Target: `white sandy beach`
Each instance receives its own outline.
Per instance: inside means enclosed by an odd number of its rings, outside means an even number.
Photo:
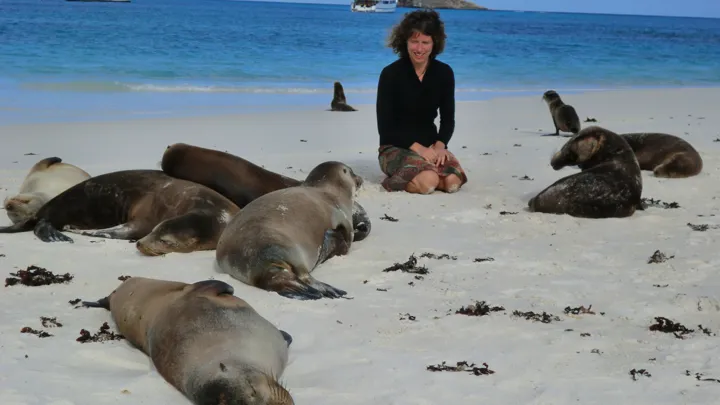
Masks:
[[[100,343],[76,343],[81,328],[95,333],[105,321],[116,331],[108,311],[72,307],[70,299],[94,300],[105,296],[120,284],[119,275],[141,276],[190,282],[213,278],[230,283],[260,314],[293,336],[289,363],[282,380],[298,405],[400,405],[481,404],[495,405],[644,404],[716,404],[719,382],[697,380],[695,374],[720,379],[720,257],[717,242],[720,229],[692,230],[687,224],[720,224],[720,142],[712,141],[720,136],[720,89],[663,89],[562,94],[563,101],[574,106],[581,118],[596,117],[598,125],[616,132],[654,131],[675,134],[688,140],[704,158],[704,172],[689,179],[658,179],[643,171],[643,197],[678,203],[679,209],[648,208],[624,219],[586,219],[526,212],[528,199],[560,177],[573,173],[575,168],[552,171],[549,157],[570,138],[539,135],[555,132],[542,95],[457,103],[456,130],[449,146],[465,167],[469,180],[459,193],[423,196],[383,191],[377,159],[377,135],[374,105],[356,105],[358,113],[332,113],[325,110],[177,119],[0,126],[0,200],[15,194],[30,167],[42,157],[57,156],[95,175],[120,169],[157,168],[166,145],[181,142],[228,151],[274,171],[300,179],[322,160],[340,160],[352,166],[366,181],[357,198],[370,215],[373,230],[366,240],[354,243],[348,256],[334,258],[314,269],[315,278],[347,291],[351,299],[296,301],[246,285],[216,270],[213,251],[143,257],[132,243],[73,235],[74,244],[40,242],[31,232],[0,235],[0,266],[3,276],[32,265],[75,276],[70,283],[38,287],[8,286],[0,294],[0,405],[190,404],[159,376],[146,356],[123,340]],[[457,256],[453,259],[418,258],[430,273],[417,280],[414,274],[381,270],[427,252]],[[466,372],[429,372],[426,367],[444,362],[486,363],[495,374],[476,376]],[[656,317],[665,317],[696,330],[680,339],[670,333],[649,331]],[[483,300],[507,309],[480,317],[454,314],[460,308]],[[511,316],[514,310],[552,313],[561,320],[544,323]],[[591,305],[595,314],[566,315],[563,309]],[[44,328],[39,317],[56,317],[63,327]],[[662,263],[647,263],[656,250],[674,258]],[[49,338],[19,332],[25,326],[51,333]],[[634,382],[630,369],[648,371]],[[0,226],[11,223],[4,212],[0,212]],[[380,220],[386,214],[399,221]],[[491,256],[493,261],[473,262]],[[708,336],[697,325],[710,329]]]

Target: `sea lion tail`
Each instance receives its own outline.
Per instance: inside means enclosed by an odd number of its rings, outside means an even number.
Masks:
[[[44,219],[40,219],[37,223],[34,228],[34,235],[44,242],[65,242],[74,243],[73,239],[63,234],[56,229],[51,223]]]
[[[32,230],[34,226],[37,221],[35,218],[29,218],[22,221],[17,222],[12,225],[4,227],[0,227],[0,233],[15,233],[24,232]]]
[[[91,308],[102,308],[108,310],[110,310],[110,306],[109,297],[105,297],[95,301],[82,301],[81,305],[84,307]]]

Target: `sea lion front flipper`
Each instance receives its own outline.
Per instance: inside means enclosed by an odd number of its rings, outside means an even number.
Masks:
[[[91,308],[102,308],[108,310],[110,310],[109,304],[109,297],[106,297],[102,298],[97,301],[82,301],[81,305],[84,307]]]
[[[42,218],[35,226],[33,232],[41,241],[46,242],[65,242],[74,243],[73,239],[63,234],[53,227],[51,223]]]
[[[292,336],[290,334],[283,330],[280,330],[280,332],[287,343],[288,348],[291,344],[293,340]]]
[[[353,205],[353,214],[352,218],[353,226],[353,242],[361,241],[367,237],[371,231],[372,225],[368,215],[364,208],[356,200]]]
[[[145,236],[138,226],[132,223],[126,223],[103,229],[88,230],[79,229],[69,226],[64,227],[64,231],[80,234],[86,236],[106,238],[110,239],[133,240],[139,239]]]
[[[349,245],[346,239],[345,230],[342,226],[337,229],[327,229],[323,238],[323,243],[320,249],[316,265],[326,261],[334,256],[347,254],[349,250]]]
[[[217,295],[224,295],[222,294],[230,295],[234,295],[234,287],[226,282],[219,280],[206,280],[193,283],[193,291],[198,292],[204,292],[211,293]]]

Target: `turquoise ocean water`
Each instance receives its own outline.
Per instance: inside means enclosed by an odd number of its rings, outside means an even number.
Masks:
[[[57,121],[183,115],[329,106],[334,80],[343,82],[350,104],[374,103],[376,81],[381,68],[396,58],[384,44],[389,30],[409,9],[399,8],[395,14],[351,13],[348,5],[321,5],[220,0],[135,0],[131,3],[87,3],[58,0],[0,0],[0,124],[33,121]],[[520,12],[440,10],[448,35],[448,44],[440,59],[451,64],[455,70],[458,100],[476,100],[504,94],[538,94],[548,88],[568,92],[597,89],[720,85],[720,19]]]

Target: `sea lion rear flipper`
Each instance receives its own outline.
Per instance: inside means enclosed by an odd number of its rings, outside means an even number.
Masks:
[[[0,227],[0,233],[16,233],[28,231],[32,229],[35,223],[34,219],[30,218],[13,224],[9,226],[4,227]]]
[[[109,304],[109,297],[105,297],[103,298],[102,298],[97,301],[82,301],[82,303],[81,303],[83,307],[92,308],[103,308],[107,310],[110,310]]]
[[[293,340],[291,335],[283,330],[280,330],[280,332],[287,343],[288,348],[291,344]]]
[[[33,232],[38,238],[44,242],[65,242],[74,243],[73,239],[70,238],[60,232],[51,225],[47,220],[41,219],[35,226]]]
[[[234,287],[227,283],[219,280],[205,280],[199,282],[193,283],[193,291],[198,292],[203,292],[212,293],[218,295],[226,294],[229,295],[234,295]]]

